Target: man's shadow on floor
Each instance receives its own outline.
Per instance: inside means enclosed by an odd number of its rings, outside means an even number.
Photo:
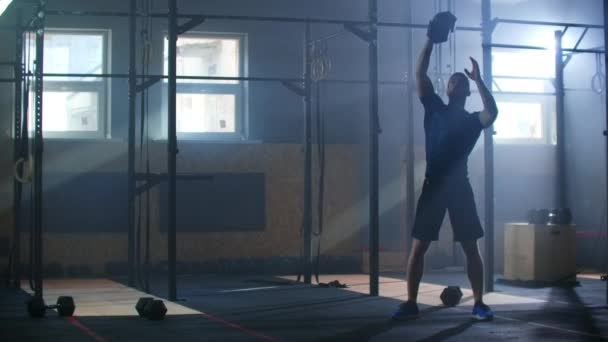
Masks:
[[[357,342],[362,341],[368,341],[378,336],[395,328],[409,324],[416,324],[416,320],[402,322],[394,321],[389,319],[389,320],[382,322],[363,326],[363,327],[327,338],[321,339],[320,341],[332,342],[343,341],[353,341]],[[437,341],[442,341],[460,334],[464,332],[477,322],[471,320],[448,329],[442,330],[435,334],[420,340],[428,342]],[[449,308],[444,306],[434,306],[420,311],[420,315],[426,315]],[[474,297],[467,297],[462,299],[463,302],[471,299]]]

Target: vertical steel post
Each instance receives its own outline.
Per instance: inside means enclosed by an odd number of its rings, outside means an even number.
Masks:
[[[177,88],[176,79],[176,69],[178,29],[177,18],[177,0],[169,0],[169,4],[168,55],[168,158],[168,244],[168,260],[169,276],[168,297],[170,301],[177,301],[176,258],[176,237],[176,182],[177,156],[178,152],[177,147],[176,124],[176,92]]]
[[[135,139],[136,129],[135,125],[136,107],[136,8],[137,10],[136,0],[130,0],[129,35],[129,63],[128,84],[129,88],[128,123],[128,205],[128,247],[128,283],[132,288],[135,284],[135,195]]]
[[[16,43],[14,74],[15,81],[14,86],[14,156],[13,160],[15,163],[21,158],[23,158],[22,134],[23,116],[22,110],[23,72],[23,43],[22,16],[22,10],[19,8],[16,15],[16,33],[15,37]],[[12,256],[11,275],[13,277],[11,286],[17,289],[20,289],[20,280],[21,276],[20,272],[21,234],[22,225],[21,220],[21,209],[22,185],[15,177],[13,181],[13,220],[14,228],[12,249],[10,252]],[[22,166],[18,168],[17,172],[21,173],[23,169]]]
[[[378,4],[377,0],[369,0],[369,19],[370,23],[369,38],[369,107],[370,124],[369,131],[369,156],[370,160],[369,181],[369,251],[370,283],[370,296],[379,296],[379,137],[380,131],[378,99],[379,95],[378,84],[378,37],[377,33],[378,13]]]
[[[414,185],[415,179],[415,162],[414,139],[414,98],[411,86],[414,77],[413,62],[415,59],[413,52],[413,31],[411,28],[407,30],[406,43],[409,60],[407,68],[407,75],[406,92],[408,103],[407,111],[406,156],[406,235],[405,239],[406,249],[409,253],[412,241],[411,235],[415,214],[415,189]],[[407,0],[408,22],[413,22],[412,4],[412,0]]]
[[[304,241],[304,282],[310,285],[312,276],[312,180],[312,106],[311,97],[312,75],[312,56],[311,26],[310,22],[306,22],[304,45],[304,67],[305,71],[304,80],[304,92],[305,90],[304,101],[305,116],[304,125],[304,150],[305,154],[304,163],[304,208],[303,212],[304,216],[303,237]]]
[[[494,128],[490,127],[484,131],[484,158],[485,180],[485,246],[484,250],[485,254],[485,270],[484,274],[485,292],[492,292],[494,289],[494,202],[494,146],[493,142]],[[491,46],[494,26],[491,17],[491,0],[482,0],[482,30],[483,52],[483,79],[488,88],[492,91],[493,78],[492,73],[492,50]]]
[[[608,50],[608,0],[603,0],[604,22],[604,50]],[[606,184],[606,199],[608,202],[608,141],[606,139],[605,152],[605,168],[606,176],[605,180]],[[605,97],[606,103],[606,110],[605,114],[606,118],[606,129],[604,132],[604,136],[608,139],[608,96]],[[606,303],[608,306],[608,280],[606,283]],[[608,66],[608,54],[604,53],[605,66]],[[605,84],[608,84],[608,74],[605,70]],[[608,247],[604,250],[608,258]],[[608,224],[606,228],[607,232],[608,237]]]
[[[555,79],[556,101],[556,138],[557,136],[556,151],[557,166],[556,175],[556,198],[555,205],[559,208],[567,208],[567,184],[566,175],[565,152],[565,111],[564,102],[565,98],[564,81],[564,65],[562,45],[562,31],[558,30],[554,32],[555,34]]]
[[[43,279],[42,275],[43,263],[43,244],[42,239],[43,229],[42,225],[43,219],[43,144],[43,71],[44,50],[45,10],[46,2],[41,0],[37,15],[36,36],[36,51],[34,79],[35,79],[35,109],[34,132],[34,171],[33,188],[34,192],[33,196],[34,208],[33,231],[29,233],[34,234],[33,252],[34,258],[33,263],[34,285],[35,295],[43,297]]]

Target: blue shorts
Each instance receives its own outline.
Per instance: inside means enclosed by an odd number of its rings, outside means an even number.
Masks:
[[[484,234],[477,212],[476,206],[472,189],[468,178],[450,179],[443,179],[434,180],[426,179],[418,202],[412,235],[415,238],[422,241],[436,241],[439,237],[439,232],[447,210],[449,214],[450,220],[452,227],[455,241],[472,241],[481,238]]]

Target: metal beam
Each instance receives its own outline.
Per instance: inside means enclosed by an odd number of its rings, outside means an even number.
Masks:
[[[175,77],[179,80],[209,80],[232,81],[265,82],[274,82],[298,84],[304,83],[302,78],[288,78],[266,77],[233,77],[211,76],[178,76]],[[59,77],[77,77],[82,78],[86,77],[95,78],[128,78],[129,74],[113,73],[93,74],[71,73],[45,73],[44,77],[50,78]],[[331,83],[356,84],[368,84],[370,80],[363,80],[333,79],[325,79],[318,82]],[[168,79],[168,75],[134,75],[138,79],[145,79],[149,78]],[[388,81],[379,81],[379,84],[386,85],[405,85],[404,81]],[[7,82],[13,82],[15,79],[8,79]],[[25,74],[25,76],[33,76],[30,74]]]
[[[312,279],[312,188],[312,104],[311,100],[312,74],[312,60],[311,37],[311,25],[308,21],[305,26],[304,49],[304,68],[305,72],[304,87],[304,110],[305,114],[304,123],[304,151],[305,155],[304,162],[304,187],[303,230],[303,237],[304,251],[303,255],[304,261],[304,283],[310,284]]]
[[[409,58],[407,73],[407,82],[405,85],[408,99],[406,137],[406,223],[405,232],[405,245],[408,256],[411,249],[412,240],[411,233],[413,226],[415,215],[415,168],[414,133],[414,103],[415,99],[414,94],[410,89],[414,75],[413,65],[412,61],[416,60],[414,55],[413,48],[414,32],[411,30],[407,32],[406,44]],[[408,0],[407,4],[408,17],[411,21],[413,17],[412,7],[412,0]]]
[[[589,28],[585,28],[583,32],[577,41],[574,47],[574,49],[578,49],[578,48],[582,42],[589,30]],[[564,67],[566,67],[572,58],[573,56],[573,54],[569,54],[564,62]]]
[[[22,67],[23,53],[23,33],[21,28],[22,14],[22,9],[17,7],[16,20],[16,32],[15,37],[16,41],[15,60],[19,62],[13,63],[15,80],[14,89],[14,148],[13,152],[14,156],[13,161],[15,163],[27,153],[27,149],[24,150],[22,133],[28,134],[27,130],[23,131],[22,95],[22,90],[23,82],[22,75],[23,71]],[[22,183],[18,181],[15,176],[13,183],[13,222],[14,226],[13,235],[13,246],[9,253],[11,254],[13,260],[10,271],[12,278],[12,282],[11,287],[19,290],[21,281],[20,266],[21,240],[22,218],[21,211]],[[23,170],[23,165],[21,164],[16,171],[21,175]]]
[[[341,20],[339,19],[315,18],[282,17],[231,15],[195,14],[176,14],[179,19],[194,19],[201,18],[211,20],[248,21],[270,22],[291,23],[331,24],[340,25],[350,24],[353,25],[371,25],[370,21]],[[75,16],[89,16],[112,17],[128,17],[129,13],[123,12],[97,11],[78,11],[56,10],[49,10],[48,15]],[[397,22],[377,22],[377,27],[392,28],[406,28],[427,29],[428,24],[403,23]],[[480,27],[457,26],[454,30],[471,31],[481,31]],[[166,18],[170,15],[166,13],[152,13],[148,15],[153,18]],[[148,16],[145,13],[138,13],[137,16],[139,17]]]
[[[608,196],[608,97],[605,97],[606,105],[605,111],[606,121],[606,131],[604,131],[604,135],[606,140],[605,149],[605,172],[606,196]],[[604,46],[608,48],[608,0],[603,0],[604,26]],[[608,306],[608,281],[606,281],[606,297],[605,301]],[[605,84],[608,84],[608,73],[605,72]],[[605,54],[605,64],[603,65],[608,65],[608,54]],[[608,248],[603,249],[607,253],[606,257],[608,258]],[[605,228],[607,231],[607,237],[608,235],[608,223]],[[608,197],[604,200],[608,201]],[[605,207],[607,211],[608,207]]]
[[[567,202],[567,183],[566,174],[565,151],[565,115],[564,100],[565,96],[564,83],[564,64],[562,46],[562,31],[558,30],[555,33],[555,65],[556,119],[556,135],[557,139],[556,150],[556,164],[557,168],[556,177],[556,193],[555,206],[558,208],[564,208],[568,207]]]
[[[546,47],[536,46],[525,45],[505,44],[488,44],[493,48],[511,49],[534,50],[540,50],[542,51],[553,50]],[[569,48],[565,48],[561,47],[563,52],[580,53],[605,53],[605,49],[589,49]],[[484,47],[486,47],[484,43]]]
[[[135,126],[137,86],[136,73],[136,46],[137,42],[136,37],[136,11],[137,7],[136,0],[130,0],[129,39],[129,64],[128,79],[129,89],[128,108],[129,112],[128,127],[128,175],[127,179],[128,195],[128,227],[127,254],[128,262],[128,283],[131,287],[135,286],[135,276],[136,272],[135,257],[135,193],[136,189],[135,178],[135,140],[136,128]]]
[[[537,21],[528,20],[524,20],[504,19],[496,18],[494,19],[497,23],[518,24],[525,25],[548,26],[572,27],[577,28],[605,29],[603,25],[595,25],[575,23],[559,22]]]
[[[378,83],[378,38],[377,31],[378,9],[378,4],[377,0],[369,0],[369,17],[370,25],[368,46],[369,50],[369,103],[370,107],[369,117],[370,121],[369,132],[369,156],[370,160],[369,179],[369,240],[370,296],[379,296],[379,138],[380,130],[378,96],[379,98]]]
[[[178,35],[184,34],[185,33],[197,26],[201,24],[206,20],[203,16],[198,16],[200,17],[189,18],[191,19],[187,22],[183,24],[178,26]]]
[[[302,80],[298,82],[289,82],[285,81],[281,82],[283,86],[297,95],[303,97],[306,95],[306,91],[304,86]]]
[[[177,75],[176,70],[178,29],[177,20],[177,0],[169,0],[168,33],[168,119],[168,201],[168,266],[169,270],[168,299],[171,301],[177,301],[177,288],[176,267],[177,255],[176,251],[177,237],[176,228],[177,223],[176,210],[176,181],[177,159],[178,150],[177,145],[176,122],[176,107]]]
[[[485,292],[490,292],[494,291],[494,200],[494,144],[493,140],[494,130],[494,126],[487,128],[484,132],[484,141],[485,199],[485,208],[484,212],[485,224],[485,246],[484,250],[485,256],[484,260],[485,268],[484,276]],[[493,83],[492,70],[492,40],[494,24],[491,17],[491,0],[482,0],[482,24],[483,30],[482,34],[483,56],[483,75],[484,83],[488,85],[491,92]]]
[[[368,42],[372,39],[370,31],[363,30],[358,27],[358,26],[351,24],[345,24],[344,27],[345,29],[361,39],[366,42]]]
[[[33,252],[34,258],[33,263],[34,285],[34,290],[35,296],[43,297],[43,244],[42,239],[43,229],[42,225],[43,221],[42,211],[43,199],[43,174],[42,170],[43,166],[43,76],[45,13],[45,1],[41,0],[37,13],[38,20],[36,29],[35,76],[34,74],[35,89],[34,110],[35,114],[34,123],[34,167],[33,190],[33,205],[34,209],[33,218]]]
[[[302,78],[289,78],[267,77],[233,77],[211,76],[176,76],[176,79],[189,80],[211,80],[234,81],[248,81],[271,82],[302,82]],[[44,77],[78,77],[82,78],[86,77],[93,78],[128,78],[130,74],[114,73],[88,74],[79,73],[45,73]],[[134,75],[138,79],[146,79],[150,78],[169,79],[169,75]],[[26,74],[27,77],[32,75]]]
[[[157,83],[162,79],[161,77],[157,77],[151,76],[153,77],[150,77],[145,81],[141,84],[137,85],[136,90],[138,93],[143,91],[147,89]]]

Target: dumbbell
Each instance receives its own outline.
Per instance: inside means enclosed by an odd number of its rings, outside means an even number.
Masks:
[[[75,309],[75,304],[72,296],[60,296],[57,300],[56,305],[46,305],[43,298],[39,296],[34,296],[28,300],[27,305],[27,309],[30,316],[38,318],[46,316],[46,309],[56,309],[59,315],[63,317],[68,317],[73,316]]]
[[[463,295],[462,291],[461,290],[458,286],[447,286],[442,292],[440,296],[442,302],[445,306],[449,306],[452,307],[458,305]]]
[[[147,318],[151,320],[161,320],[166,316],[167,309],[163,301],[155,299],[152,297],[140,297],[136,305],[136,310],[139,316]]]

